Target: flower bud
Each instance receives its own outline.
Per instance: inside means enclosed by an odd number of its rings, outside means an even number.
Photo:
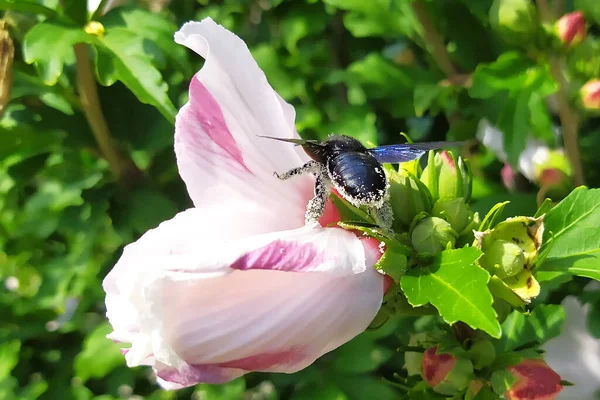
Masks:
[[[561,377],[553,370],[541,359],[527,359],[516,365],[506,368],[517,380],[505,394],[505,398],[509,400],[552,400],[562,390]]]
[[[462,158],[455,159],[452,154],[446,151],[435,154],[432,158],[431,153],[428,162],[421,175],[420,179],[430,191],[434,202],[442,198],[450,198],[463,197],[467,203],[471,195],[471,176],[468,167]]]
[[[480,379],[475,379],[477,380],[472,380],[469,384],[465,393],[464,400],[471,400],[475,399],[477,395],[480,391],[485,385],[486,383],[484,380]]]
[[[515,275],[525,268],[525,258],[523,250],[516,244],[512,242],[504,240],[496,240],[481,248],[485,252],[479,260],[480,265],[487,270],[501,278],[507,278]]]
[[[505,164],[501,170],[501,175],[502,181],[504,185],[508,190],[512,192],[516,189],[516,174],[510,164]]]
[[[439,253],[445,249],[449,242],[453,247],[458,235],[447,221],[437,217],[427,217],[420,220],[413,230],[411,236],[411,241],[413,246],[417,252],[428,253],[434,255]]]
[[[424,352],[422,362],[422,370],[423,378],[428,385],[436,392],[444,395],[453,396],[466,389],[467,386],[474,377],[473,370],[473,366],[470,360],[454,356],[450,354],[436,354],[437,346],[428,349]]]
[[[468,350],[469,356],[473,362],[476,369],[480,369],[489,366],[494,361],[496,357],[496,353],[494,345],[488,338],[482,338],[475,341]]]
[[[586,33],[586,23],[582,11],[576,11],[564,15],[557,21],[556,26],[557,33],[560,40],[565,46],[572,46],[580,43],[585,39]]]
[[[404,355],[405,363],[405,367],[407,371],[408,376],[421,375],[422,369],[422,365],[423,353],[412,351],[406,351]],[[431,337],[425,332],[411,334],[408,345],[414,347],[423,346],[423,344],[431,341]]]
[[[500,35],[505,40],[510,43],[519,44],[528,44],[533,40],[537,31],[538,23],[536,10],[533,4],[528,0],[494,0],[489,13],[489,18],[492,29]]]
[[[415,216],[422,212],[431,213],[432,206],[431,197],[426,188],[415,176],[404,170],[400,169],[399,171],[388,171],[390,186],[389,190],[391,198],[391,203],[394,215],[394,223],[406,226],[410,226]]]
[[[588,82],[580,89],[580,94],[583,106],[589,110],[600,110],[600,80],[593,80]]]
[[[447,221],[458,234],[462,233],[469,224],[472,213],[462,197],[450,199],[440,199],[433,205],[432,215],[443,219]]]
[[[100,37],[104,35],[105,31],[103,24],[97,21],[90,21],[85,25],[84,30],[87,33],[91,35]]]
[[[514,271],[518,265],[522,265],[522,269],[532,266],[539,249],[541,247],[543,234],[543,217],[538,218],[522,217],[509,218],[495,226],[492,230],[476,233],[476,245],[485,253],[480,259],[480,265],[490,271],[497,272],[494,268],[498,263],[502,272],[498,273],[511,277],[520,271]],[[521,250],[523,259],[521,259],[521,254],[517,249],[509,244],[513,244]]]

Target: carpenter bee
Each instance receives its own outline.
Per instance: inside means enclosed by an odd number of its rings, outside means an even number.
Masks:
[[[390,232],[393,220],[393,215],[389,199],[389,182],[381,163],[399,163],[414,160],[422,156],[426,151],[459,145],[463,142],[433,142],[386,145],[367,149],[357,139],[344,135],[330,135],[323,143],[314,140],[290,139],[260,136],[266,138],[287,142],[302,146],[307,155],[312,159],[302,166],[290,170],[282,174],[274,173],[277,178],[285,180],[300,174],[311,173],[316,177],[314,196],[308,203],[305,218],[306,223],[317,221],[323,214],[327,198],[333,186],[343,198],[356,207],[366,206],[373,212],[376,222],[385,230]]]

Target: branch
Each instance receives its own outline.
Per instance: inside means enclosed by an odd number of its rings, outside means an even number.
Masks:
[[[551,75],[558,85],[559,89],[557,94],[558,112],[561,124],[565,151],[568,158],[573,169],[574,182],[576,186],[584,185],[585,183],[579,148],[579,140],[578,136],[579,124],[577,113],[570,107],[567,83],[561,64],[561,59],[556,56],[551,55],[549,61]],[[546,0],[536,0],[542,22],[551,23],[553,19],[552,12]]]
[[[452,80],[458,72],[454,66],[446,49],[445,43],[442,37],[433,24],[425,7],[423,0],[415,0],[412,4],[412,8],[423,29],[423,38],[432,55],[432,56],[440,68],[448,78]]]
[[[102,112],[97,91],[96,81],[93,72],[92,66],[88,54],[88,45],[83,43],[74,44],[76,59],[76,68],[77,84],[82,108],[86,118],[98,145],[102,156],[108,163],[117,180],[123,185],[127,187],[130,183],[127,179],[142,175],[131,159],[123,157],[116,148],[105,118]]]

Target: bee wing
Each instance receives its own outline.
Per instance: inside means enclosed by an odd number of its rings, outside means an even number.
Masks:
[[[298,139],[286,138],[280,138],[276,137],[264,136],[256,135],[259,137],[264,138],[281,141],[291,143],[298,145],[302,145],[311,144],[313,145],[322,146],[320,142],[313,140]]]
[[[465,142],[454,142],[441,141],[437,142],[409,143],[400,144],[386,145],[366,150],[380,163],[400,163],[414,160],[420,157],[428,151],[443,148],[460,146]]]

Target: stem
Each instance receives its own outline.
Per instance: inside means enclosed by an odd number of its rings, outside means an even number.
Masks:
[[[578,116],[569,104],[567,82],[561,64],[561,59],[556,56],[551,55],[549,62],[551,75],[558,85],[559,89],[557,94],[558,112],[562,128],[563,139],[565,151],[573,169],[574,182],[576,186],[584,185],[585,183],[579,148],[579,142],[578,133],[579,125]],[[553,18],[550,8],[546,0],[535,0],[540,12],[542,22],[550,23]]]
[[[120,154],[114,144],[114,140],[111,135],[105,118],[102,112],[97,90],[96,82],[93,72],[92,65],[88,56],[88,45],[83,43],[79,43],[74,45],[76,60],[77,83],[81,105],[86,118],[98,145],[102,156],[108,163],[110,168],[118,180],[122,184],[128,184],[127,179],[139,174],[140,172],[135,165],[132,160],[124,157]]]
[[[570,106],[568,100],[567,84],[559,60],[553,57],[550,61],[550,72],[559,85],[559,89],[557,95],[558,111],[559,117],[562,127],[563,139],[565,151],[573,169],[574,182],[576,186],[584,185],[585,181],[581,161],[579,146],[579,140],[578,136],[579,122],[576,114]]]
[[[432,56],[440,68],[451,81],[457,74],[457,71],[452,62],[448,52],[447,52],[444,40],[430,19],[423,0],[415,0],[412,4],[412,8],[423,29],[423,39],[430,51]]]

